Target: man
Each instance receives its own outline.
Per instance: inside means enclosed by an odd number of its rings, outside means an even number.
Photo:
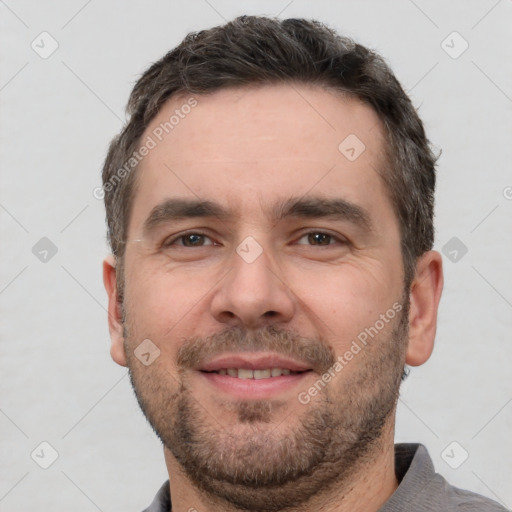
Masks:
[[[505,510],[491,500],[450,486],[435,470],[423,445],[393,445],[396,404],[405,365],[422,365],[432,352],[443,280],[441,254],[432,250],[435,161],[419,117],[392,73],[380,57],[314,21],[241,17],[223,26],[188,36],[180,45],[148,69],[135,86],[128,104],[129,122],[110,146],[103,173],[109,239],[114,255],[103,262],[114,361],[128,367],[139,405],[163,444],[169,478],[147,511],[364,511]]]

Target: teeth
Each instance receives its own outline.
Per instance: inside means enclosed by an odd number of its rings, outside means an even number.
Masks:
[[[273,377],[279,377],[283,375],[289,375],[292,373],[300,373],[298,372],[291,372],[291,370],[286,368],[270,368],[266,369],[256,370],[241,368],[228,368],[215,371],[220,375],[228,375],[232,377],[243,379],[254,379],[258,380]]]
[[[254,370],[254,379],[262,379],[269,378],[271,374],[271,370],[270,369],[267,369],[263,370]]]

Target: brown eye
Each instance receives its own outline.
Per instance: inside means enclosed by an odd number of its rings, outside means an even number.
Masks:
[[[213,244],[212,240],[206,235],[200,233],[194,232],[188,233],[173,237],[164,243],[164,247],[170,247],[174,246],[191,248],[198,247],[208,246]]]
[[[324,233],[311,233],[307,235],[308,237],[308,242],[313,245],[329,245],[331,241],[332,236]]]
[[[336,237],[327,233],[321,232],[309,232],[301,236],[297,242],[299,245],[322,246],[326,246],[333,245],[334,242],[339,241]]]
[[[205,237],[204,235],[194,233],[190,233],[179,238],[182,240],[184,246],[189,247],[195,247],[204,245]]]

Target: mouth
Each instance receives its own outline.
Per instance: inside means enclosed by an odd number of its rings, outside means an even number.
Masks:
[[[261,369],[239,368],[220,368],[222,369],[211,371],[203,371],[206,373],[213,373],[240,379],[251,379],[258,380],[291,375],[301,374],[312,370],[296,371],[291,370],[288,368],[271,368]]]
[[[313,369],[302,363],[276,354],[248,352],[239,354],[229,354],[218,357],[204,364],[197,369],[204,380],[209,385],[214,387],[216,391],[220,391],[239,399],[255,399],[259,400],[277,398],[299,386],[309,375],[313,374]]]

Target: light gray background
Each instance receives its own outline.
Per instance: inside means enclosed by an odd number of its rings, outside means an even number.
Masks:
[[[1,251],[0,284],[1,331],[0,386],[0,510],[21,512],[30,510],[139,511],[149,503],[157,489],[167,477],[160,444],[138,409],[125,370],[111,362],[105,307],[107,302],[101,279],[101,260],[107,253],[103,204],[91,194],[100,183],[100,170],[108,142],[121,129],[127,97],[138,75],[191,31],[211,27],[242,13],[317,18],[383,53],[418,107],[433,144],[443,150],[438,173],[436,248],[440,250],[455,236],[469,249],[456,263],[445,257],[446,284],[441,305],[436,348],[429,363],[412,371],[402,390],[397,421],[397,441],[420,441],[428,447],[437,470],[453,484],[472,489],[512,507],[512,388],[510,365],[512,358],[512,276],[510,270],[512,247],[512,130],[512,4],[511,0],[453,1],[255,1],[213,0],[125,2],[117,1],[28,1],[0,0],[0,64]],[[469,43],[469,48],[456,59],[447,54],[440,44],[455,30]],[[42,47],[40,32],[48,31],[60,47],[45,60],[31,48],[32,41]],[[42,237],[49,237],[59,252],[42,263],[31,250]],[[38,446],[45,440],[59,453],[56,461],[46,470],[36,463],[50,462],[50,450]],[[462,48],[463,41],[453,36],[446,41],[452,54]],[[470,456],[457,470],[449,467],[461,461],[466,450]]]

